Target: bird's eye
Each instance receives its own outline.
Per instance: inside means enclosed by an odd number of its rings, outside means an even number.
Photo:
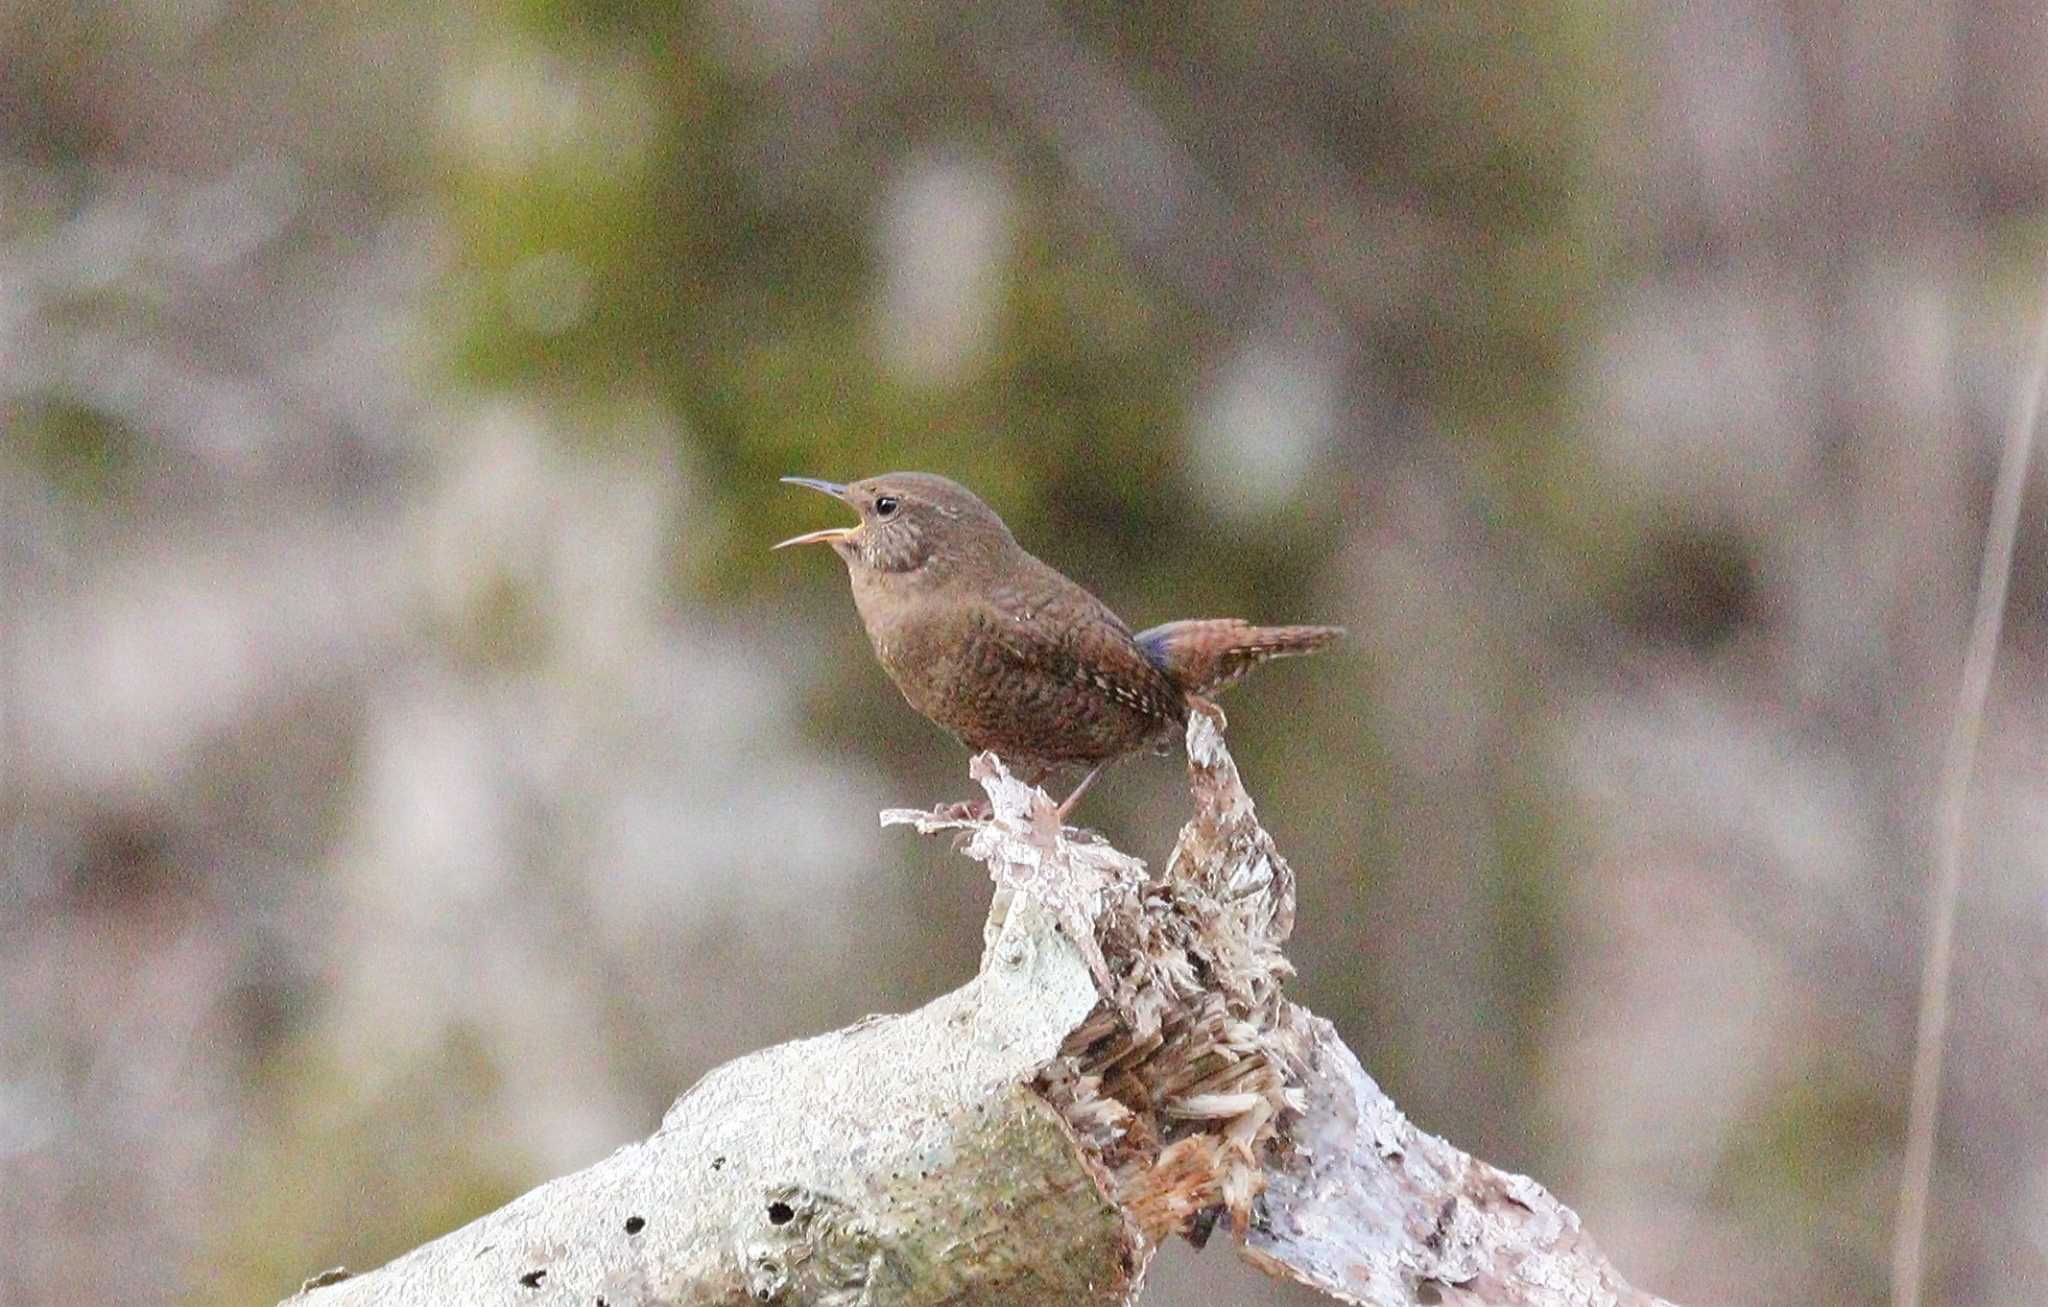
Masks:
[[[885,496],[878,497],[874,504],[874,510],[878,518],[889,518],[897,512],[899,507],[899,501],[895,496]]]

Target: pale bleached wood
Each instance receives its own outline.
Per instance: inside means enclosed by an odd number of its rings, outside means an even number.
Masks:
[[[1294,875],[1260,824],[1223,742],[1220,715],[1202,712],[1187,732],[1193,813],[1163,874],[1056,819],[1051,802],[984,754],[972,766],[994,809],[986,822],[887,812],[883,821],[959,834],[997,886],[977,978],[914,1012],[763,1050],[717,1069],[675,1103],[657,1133],[365,1275],[323,1277],[289,1301],[301,1307],[434,1303],[652,1307],[656,1304],[1115,1304],[1137,1299],[1152,1251],[1168,1236],[1232,1238],[1254,1265],[1346,1301],[1392,1307],[1424,1302],[1648,1307],[1661,1301],[1629,1287],[1599,1253],[1573,1213],[1532,1180],[1500,1172],[1411,1125],[1325,1023],[1284,997]]]

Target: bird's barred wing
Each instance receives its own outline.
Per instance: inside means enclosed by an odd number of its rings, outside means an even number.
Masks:
[[[1069,687],[1117,709],[1157,721],[1180,721],[1184,708],[1179,696],[1137,645],[1125,624],[1094,596],[1072,584],[1052,593],[1002,588],[993,591],[983,620],[1005,663],[1037,673],[1051,683]]]

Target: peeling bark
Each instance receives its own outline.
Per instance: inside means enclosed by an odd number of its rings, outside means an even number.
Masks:
[[[885,812],[883,821],[964,834],[966,852],[986,864],[996,887],[979,976],[921,1009],[761,1051],[716,1070],[676,1102],[656,1134],[362,1277],[320,1276],[290,1301],[312,1307],[397,1303],[794,1304],[1115,1304],[1136,1300],[1151,1253],[1174,1234],[1202,1244],[1220,1225],[1259,1268],[1354,1303],[1481,1302],[1549,1307],[1656,1304],[1605,1263],[1571,1212],[1530,1179],[1500,1172],[1411,1125],[1325,1023],[1283,997],[1295,879],[1255,816],[1212,711],[1194,714],[1187,734],[1194,811],[1162,876],[1088,832],[1062,828],[1048,799],[984,754],[972,765],[994,808],[988,821],[953,821],[918,812]]]

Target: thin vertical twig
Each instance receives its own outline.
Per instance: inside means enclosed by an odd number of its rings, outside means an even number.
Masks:
[[[2023,497],[2044,387],[2048,385],[2048,289],[2044,289],[2031,363],[2017,391],[2010,426],[2006,434],[1981,563],[1974,614],[1956,708],[1943,759],[1936,821],[1935,882],[1929,906],[1906,1142],[1893,1244],[1892,1304],[1896,1307],[1918,1307],[1921,1300],[1927,1211],[1938,1123],[1955,924],[1962,868],[1967,798],[2003,619]]]

